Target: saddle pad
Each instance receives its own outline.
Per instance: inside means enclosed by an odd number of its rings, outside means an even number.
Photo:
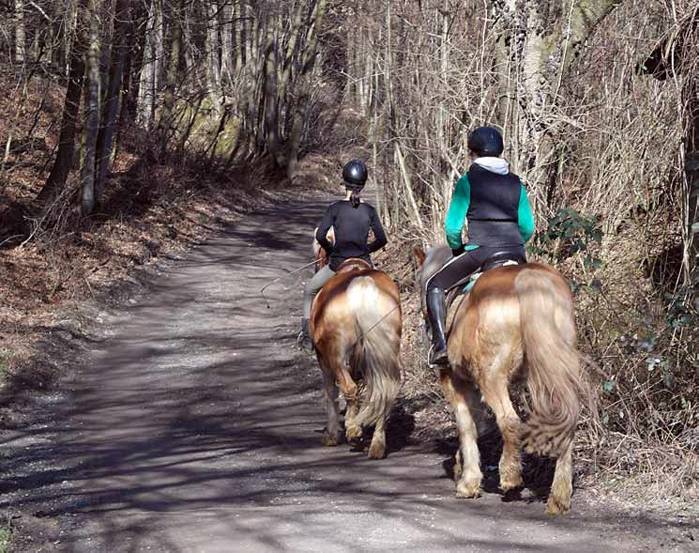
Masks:
[[[462,289],[462,293],[466,294],[470,292],[473,287],[478,279],[483,273],[481,272],[475,272],[477,273],[473,273],[469,279],[464,285]]]
[[[478,279],[486,271],[479,270],[471,275],[469,279],[462,288],[462,292],[465,294],[469,293],[475,284]],[[500,267],[515,265],[521,264],[515,260],[505,260],[503,263],[499,263],[495,266],[487,268],[488,270]]]

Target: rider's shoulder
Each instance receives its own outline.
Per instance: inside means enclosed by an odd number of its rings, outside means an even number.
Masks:
[[[526,185],[523,178],[517,174],[513,172],[510,172],[509,175],[512,178],[521,184],[521,185],[526,187]]]

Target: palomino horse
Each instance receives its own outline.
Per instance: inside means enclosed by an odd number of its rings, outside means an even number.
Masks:
[[[338,386],[347,403],[345,418],[346,437],[349,441],[361,438],[363,426],[376,425],[367,456],[373,459],[384,458],[386,449],[385,424],[400,387],[400,373],[399,356],[401,329],[401,314],[398,288],[391,278],[381,271],[375,270],[362,259],[349,259],[342,264],[335,275],[327,282],[314,299],[310,323],[311,332],[324,381],[328,420],[323,439],[324,445],[333,446],[342,441],[338,400]],[[366,388],[361,403],[358,384],[362,379]]]
[[[521,265],[500,267],[484,272],[458,307],[451,325],[448,341],[449,367],[440,370],[440,381],[446,397],[454,409],[460,444],[455,471],[457,495],[466,498],[479,497],[482,479],[474,414],[482,399],[492,410],[503,438],[503,450],[499,464],[500,488],[504,493],[522,487],[520,445],[531,453],[557,458],[553,482],[547,504],[547,514],[559,514],[570,510],[572,490],[572,446],[574,433],[586,387],[581,372],[581,357],[576,349],[576,336],[572,295],[564,278],[553,268],[536,262]],[[423,291],[428,278],[442,266],[452,254],[447,247],[434,247],[425,254],[419,247],[413,251],[419,266],[418,279]],[[514,408],[509,393],[510,384],[520,377],[525,379],[529,394],[529,417],[523,425]]]

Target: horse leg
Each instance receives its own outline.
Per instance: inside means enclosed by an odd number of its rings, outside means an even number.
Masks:
[[[326,446],[335,446],[339,444],[341,440],[341,435],[340,418],[338,402],[338,389],[333,376],[324,366],[320,366],[323,375],[324,393],[326,402],[327,418],[327,424],[322,437],[322,443]]]
[[[336,372],[338,379],[338,385],[343,394],[347,403],[347,407],[345,417],[345,433],[348,440],[359,439],[362,435],[362,428],[354,422],[358,411],[358,402],[359,398],[358,389],[347,368],[343,366],[339,366]]]
[[[455,467],[456,491],[458,497],[469,498],[479,497],[482,478],[482,473],[480,469],[480,458],[477,443],[477,428],[468,403],[473,401],[474,392],[471,386],[462,380],[457,380],[450,371],[443,370],[440,374],[440,380],[446,396],[454,409],[460,444]]]
[[[452,409],[456,410],[456,404],[455,391],[451,381],[451,370],[447,368],[441,368],[439,375],[439,379],[445,399],[451,405]],[[462,472],[462,462],[460,449],[457,449],[454,460],[453,475],[455,482],[460,479]]]
[[[557,458],[552,486],[547,503],[546,512],[552,515],[564,514],[570,510],[572,491],[572,453],[573,443],[572,439],[570,444],[564,453]]]
[[[371,459],[381,459],[385,457],[386,447],[385,424],[385,416],[380,416],[376,423],[369,449],[368,456]]]
[[[516,413],[512,404],[507,385],[506,376],[502,374],[498,374],[495,381],[481,389],[485,401],[493,411],[503,439],[503,449],[499,464],[500,488],[504,493],[522,487],[520,444],[521,446],[521,421]]]

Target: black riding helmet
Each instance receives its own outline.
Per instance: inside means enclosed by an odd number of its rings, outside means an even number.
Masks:
[[[356,159],[350,161],[344,165],[342,175],[344,182],[350,187],[363,188],[366,182],[368,175],[368,169],[363,161]]]
[[[504,147],[503,139],[501,134],[495,127],[478,127],[471,132],[468,137],[467,144],[468,148],[479,156],[499,156],[503,153]]]

